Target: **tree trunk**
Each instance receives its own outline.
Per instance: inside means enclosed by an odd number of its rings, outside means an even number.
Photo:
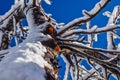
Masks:
[[[44,41],[48,42],[47,41],[52,39],[52,37],[48,34],[45,35],[43,32],[43,31],[49,23],[48,24],[47,20],[46,20],[44,15],[40,14],[39,9],[41,9],[36,6],[32,7],[27,6],[29,7],[24,9],[26,10],[25,12],[29,27],[30,27],[30,33],[26,40],[18,46],[13,48],[9,52],[1,62],[0,65],[0,80],[57,80],[57,75],[58,67],[57,61],[53,53],[53,52],[49,51],[52,49],[50,48],[46,48],[50,46],[44,45],[41,43]],[[53,44],[55,43],[53,42],[52,42]]]

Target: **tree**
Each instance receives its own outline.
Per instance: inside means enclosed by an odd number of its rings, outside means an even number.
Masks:
[[[120,7],[116,5],[113,11],[114,12],[106,12],[103,14],[109,17],[109,18],[108,22],[105,27],[92,26],[91,27],[90,22],[110,1],[111,0],[102,0],[97,3],[96,4],[93,9],[89,11],[83,10],[83,15],[85,16],[75,19],[67,24],[66,25],[58,23],[48,14],[44,12],[44,10],[41,5],[42,0],[15,0],[13,5],[11,9],[4,15],[0,17],[0,34],[1,32],[0,41],[0,50],[1,48],[0,57],[1,60],[0,65],[0,80],[15,80],[13,79],[20,80],[56,80],[59,78],[58,75],[58,70],[62,67],[58,66],[59,59],[58,61],[57,57],[60,55],[66,63],[66,68],[64,78],[64,80],[68,80],[68,74],[70,74],[72,78],[72,80],[94,80],[92,79],[99,80],[107,80],[112,74],[116,79],[120,80],[120,52],[119,47],[120,49],[120,44],[115,44],[115,38],[120,38],[118,29],[119,31],[120,26],[117,22],[119,21],[120,15]],[[93,45],[97,39],[97,34],[99,34],[104,33],[102,32],[106,33],[107,41],[107,49],[98,48],[94,48]],[[83,60],[86,60],[91,68],[90,70],[87,69],[80,64]],[[9,43],[12,38],[14,38],[16,42],[16,46],[12,48],[9,48]],[[28,26],[23,26],[22,23],[23,18],[27,20]],[[47,4],[51,4],[52,3],[48,0],[44,0]],[[82,29],[81,26],[85,26],[86,28],[87,29]],[[20,41],[21,40],[24,42],[20,43]]]

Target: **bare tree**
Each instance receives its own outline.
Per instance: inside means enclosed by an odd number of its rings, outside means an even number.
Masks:
[[[0,60],[1,58],[0,67],[0,80],[58,80],[58,69],[62,67],[58,66],[58,62],[57,58],[59,55],[62,57],[66,64],[66,68],[64,78],[64,80],[68,80],[68,74],[70,73],[72,80],[108,80],[111,75],[115,77],[116,79],[120,80],[120,44],[115,45],[115,38],[120,38],[120,35],[118,31],[120,27],[120,25],[117,23],[120,17],[120,6],[115,6],[113,12],[109,12],[107,11],[103,14],[109,18],[107,25],[103,27],[93,26],[90,25],[90,21],[111,1],[109,0],[101,0],[97,3],[95,5],[92,10],[89,11],[83,10],[83,17],[77,18],[64,25],[56,22],[51,16],[44,12],[44,10],[41,5],[42,0],[15,0],[13,5],[11,9],[4,15],[0,17],[0,51]],[[97,37],[97,33],[98,34],[104,33],[108,34],[106,35],[107,39],[107,49],[98,48],[94,48],[93,45]],[[82,60],[86,60],[91,68],[90,70],[87,69],[81,65]],[[9,48],[10,41],[13,37],[15,38],[16,46],[12,48]],[[23,18],[27,20],[28,26],[23,26],[22,23]],[[50,0],[44,0],[47,4],[51,4]],[[86,29],[78,28],[79,27],[84,25],[85,27],[86,25]],[[19,40],[23,40],[23,42],[19,44]],[[77,36],[80,35],[82,36]]]

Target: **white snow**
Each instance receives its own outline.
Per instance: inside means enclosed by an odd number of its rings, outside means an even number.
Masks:
[[[49,0],[44,0],[47,4],[51,5],[51,1]]]
[[[120,48],[120,44],[119,42],[117,49],[119,52]]]
[[[42,0],[36,0],[36,5],[38,5],[39,6]],[[50,5],[51,5],[51,1],[49,0],[44,0],[45,2],[46,3]],[[32,4],[34,0],[29,0],[28,4]]]
[[[84,22],[88,19],[90,19],[92,15],[94,15],[101,10],[101,8],[109,1],[107,0],[102,0],[98,2],[93,9],[89,11],[83,10],[83,12],[84,16],[79,18],[77,18],[73,20],[67,24],[62,28],[58,30],[58,34],[65,30],[66,29],[68,29],[72,26],[77,23],[78,25],[78,23],[83,24],[81,21],[85,21]]]
[[[89,73],[87,73],[84,75],[83,80],[85,80],[92,74],[93,74],[97,73],[97,70],[102,66],[97,65],[97,67],[96,65],[94,69],[93,67],[90,71],[89,69]],[[94,76],[93,79],[89,79],[92,80],[96,80],[96,78]],[[102,77],[98,76],[98,77],[104,79]],[[100,74],[98,74],[98,75],[99,75]]]
[[[106,11],[102,14],[105,16],[110,17],[111,16],[111,12],[107,11]]]
[[[11,14],[15,12],[20,6],[20,4],[17,4],[13,5],[9,11],[3,15],[1,15],[0,20],[0,22],[4,21],[7,17],[9,18],[9,17],[13,16]],[[9,20],[9,19],[8,19],[8,20]]]
[[[94,39],[97,43],[98,39],[98,35],[96,33],[94,36]]]
[[[4,32],[0,31],[0,43],[1,45],[3,34],[3,33]]]
[[[32,4],[33,2],[33,0],[29,0],[28,4]]]
[[[25,2],[24,1],[26,0],[14,0],[15,5],[16,4],[20,4],[22,8],[23,6],[24,8],[24,4]]]
[[[46,39],[51,37],[48,35],[45,36],[44,34],[40,33],[41,28],[42,26],[44,27],[46,23],[40,26],[37,26],[33,25],[34,23],[30,21],[33,21],[33,18],[31,16],[27,15],[27,19],[29,19],[28,21],[30,29],[33,29],[30,32],[30,33],[26,40],[17,47],[10,50],[9,52],[10,53],[6,55],[4,59],[0,62],[0,80],[45,80],[45,72],[44,67],[46,66],[50,68],[51,69],[53,68],[45,61],[43,57],[44,57],[46,51],[47,51],[45,47],[39,42],[42,40],[46,40]]]
[[[119,6],[116,6],[113,11],[111,15],[107,24],[107,26],[110,25],[115,25],[117,21],[119,14],[120,16]],[[107,48],[108,50],[112,50],[114,48],[114,44],[113,37],[114,39],[112,32],[107,32],[107,44],[108,42]]]
[[[102,6],[103,8],[103,5],[107,2],[109,1],[107,0],[99,0],[101,1],[97,3],[94,8],[90,11],[89,10],[89,14],[93,15],[94,14],[97,12],[98,12],[98,11]]]
[[[61,56],[62,58],[66,64],[65,68],[66,66],[66,69],[64,75],[64,76],[63,80],[67,80],[68,79],[69,69],[70,65],[68,61],[66,59],[62,53]]]
[[[48,36],[50,35],[45,35],[39,32],[45,27],[46,23],[42,25],[38,26],[34,25],[32,16],[29,16],[33,13],[29,12],[26,17],[27,17],[28,23],[31,30],[30,29],[30,33],[25,41],[19,45],[14,48],[9,50],[9,54],[6,54],[6,55],[2,60],[0,63],[0,80],[45,80],[45,75],[46,77],[45,72],[46,74],[44,67],[46,66],[50,69],[52,69],[51,65],[47,63],[48,62],[44,59],[45,53],[46,51],[47,53],[47,49],[42,45],[40,41],[45,40],[52,37]],[[28,10],[31,11],[31,10],[32,9]]]
[[[120,25],[109,25],[99,28],[97,28],[97,26],[92,27],[94,28],[89,29],[85,30],[87,29],[76,29],[65,32],[62,36],[65,37],[66,36],[70,36],[76,34],[92,34],[104,32],[117,29],[120,28]]]
[[[28,38],[22,43],[17,47],[9,51],[9,54],[6,54],[5,58],[3,58],[3,59],[0,63],[0,80],[45,80],[45,70],[43,68],[46,66],[50,68],[51,69],[52,69],[50,65],[45,61],[43,57],[44,57],[46,51],[47,51],[45,47],[41,44],[39,39],[41,38],[37,38],[42,34],[40,34],[36,31],[33,31],[35,32],[31,32],[36,35],[35,36],[33,35],[28,36]],[[42,36],[42,37],[46,38],[43,36]],[[32,37],[33,36],[35,37]]]
[[[38,43],[25,43],[24,45],[24,43],[20,45],[21,46],[16,49],[17,50],[10,51],[10,53],[6,55],[6,56],[0,63],[0,71],[1,75],[0,76],[0,80],[44,80],[46,79],[42,76],[45,76],[44,66],[51,66],[43,59],[44,53],[45,51],[46,53],[46,51],[45,47],[42,46],[40,42],[36,42]]]

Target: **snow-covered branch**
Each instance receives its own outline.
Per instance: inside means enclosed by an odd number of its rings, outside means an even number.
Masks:
[[[96,26],[91,28],[92,29],[88,29],[86,30],[80,29],[72,30],[68,31],[61,36],[64,37],[70,36],[76,34],[98,34],[104,32],[106,32],[118,29],[120,28],[120,25],[108,25],[110,26],[106,26],[101,28],[97,28]]]
[[[1,17],[0,18],[0,23],[7,19],[11,16],[14,15],[12,14],[22,6],[17,4],[15,5],[13,5],[11,9],[4,15]]]
[[[0,17],[0,51],[0,75],[0,80],[13,80],[13,76],[15,80],[25,80],[26,78],[29,80],[58,80],[58,71],[59,69],[57,57],[60,55],[66,64],[65,69],[64,80],[67,80],[70,75],[73,80],[84,80],[91,79],[98,80],[100,79],[107,80],[110,75],[110,74],[114,74],[119,80],[120,76],[120,44],[115,45],[114,40],[115,36],[118,38],[120,38],[118,30],[120,29],[120,25],[116,23],[119,20],[120,16],[120,7],[118,6],[115,7],[112,13],[108,12],[105,13],[109,18],[108,24],[106,26],[102,27],[92,26],[94,25],[90,24],[91,20],[92,19],[107,5],[110,0],[101,0],[89,11],[83,10],[83,17],[77,18],[71,21],[67,24],[65,25],[57,23],[51,16],[44,12],[44,10],[41,5],[42,0],[15,0],[14,4],[10,10],[4,15]],[[95,43],[94,42],[97,38],[96,34],[100,34],[104,32],[104,33],[108,33],[107,34],[108,49],[98,48],[93,47]],[[16,47],[12,48],[9,49],[9,47],[11,39],[17,40],[16,41]],[[27,25],[23,26],[23,23],[22,25],[24,18],[27,22]],[[51,4],[51,0],[44,0],[47,4]],[[84,24],[85,23],[85,29],[78,27]],[[89,69],[85,66],[86,65],[90,66],[89,67]],[[21,45],[19,40],[23,40],[21,41]],[[20,73],[18,74],[16,76],[16,73]],[[83,62],[86,61],[85,63]],[[34,73],[35,75],[32,74]]]
[[[98,2],[92,10],[88,12],[86,10],[87,14],[88,14],[90,15],[86,15],[86,14],[82,17],[75,19],[72,21],[71,21],[59,30],[58,31],[59,36],[60,35],[67,31],[69,29],[82,24],[90,20],[98,14],[107,4],[110,0],[100,0],[102,1]]]
[[[115,25],[116,24],[120,14],[120,6],[116,6],[113,11],[110,17],[107,25]],[[107,43],[108,43],[107,47],[109,50],[113,49],[117,49],[116,48],[114,41],[114,36],[112,32],[111,33],[112,29],[111,31],[107,32]]]

